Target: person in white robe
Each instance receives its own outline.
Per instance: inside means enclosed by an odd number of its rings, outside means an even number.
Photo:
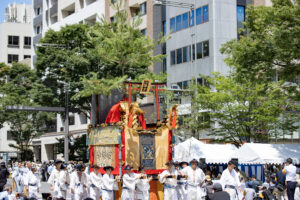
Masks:
[[[202,170],[198,166],[198,161],[195,159],[194,159],[190,162],[191,166],[188,166],[181,170],[181,176],[185,176],[187,180],[187,200],[200,200],[205,198],[206,194],[207,193],[204,193],[201,187],[205,184],[205,175]]]
[[[61,166],[61,168],[59,172],[59,178],[57,182],[58,191],[57,196],[58,199],[66,199],[67,195],[68,185],[70,184],[70,180],[69,173],[67,171],[67,165],[66,163],[62,163]]]
[[[90,182],[89,193],[89,197],[94,200],[99,200],[101,195],[102,181],[102,176],[100,172],[99,171],[100,167],[96,165],[92,165],[91,167],[93,170],[90,174]]]
[[[35,199],[37,200],[39,195],[40,183],[40,179],[39,174],[35,165],[34,164],[31,168],[31,172],[30,170],[27,175],[27,179],[26,179],[24,184],[28,193],[28,199]]]
[[[70,181],[71,199],[74,200],[81,200],[87,198],[87,183],[88,185],[86,174],[84,173],[85,169],[85,166],[80,164],[79,164],[75,167],[76,169],[77,170],[73,172],[70,177]]]
[[[234,169],[235,166],[233,162],[229,160],[227,169],[224,170],[221,177],[220,182],[222,184],[223,190],[224,191],[228,192],[230,195],[230,200],[241,200],[243,195],[241,187],[241,185],[238,174],[237,173]]]
[[[159,180],[163,185],[164,183],[164,199],[173,200],[177,200],[177,191],[176,193],[177,179],[175,169],[173,169],[173,161],[170,161],[166,163],[167,167],[167,169],[160,174],[159,176]]]
[[[16,193],[22,193],[23,191],[23,177],[22,179],[23,175],[23,168],[22,163],[17,163],[17,165],[14,169],[12,176],[13,181],[15,182],[16,188]]]
[[[152,181],[152,176],[148,177],[147,176],[145,172],[144,167],[142,164],[139,168],[139,172],[141,175],[141,177],[137,180],[136,187],[136,199],[139,200],[149,200],[150,181]]]
[[[181,162],[180,165],[181,169],[180,169],[178,174],[180,175],[177,178],[177,186],[176,191],[177,189],[177,194],[178,200],[186,200],[187,198],[187,182],[186,177],[181,175],[180,171],[189,165],[188,164],[187,162]]]
[[[137,180],[141,177],[141,174],[138,174],[132,173],[132,166],[128,165],[126,165],[124,169],[126,172],[123,176],[123,184],[122,191],[121,200],[134,200],[134,193]]]
[[[54,164],[55,164],[55,168],[52,171],[48,180],[48,182],[50,185],[50,191],[51,189],[52,196],[54,199],[59,198],[59,195],[58,195],[60,191],[59,181],[60,173],[61,169],[62,161],[57,159]]]
[[[114,169],[112,166],[107,166],[103,168],[106,173],[104,174],[102,179],[103,183],[102,188],[102,200],[113,200],[114,196],[114,190],[118,190],[118,183],[117,185],[118,178],[117,176],[115,177],[111,174]]]

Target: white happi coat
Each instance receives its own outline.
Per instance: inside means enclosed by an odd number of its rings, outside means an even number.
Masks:
[[[12,179],[15,181],[16,187],[16,192],[18,193],[22,193],[23,191],[23,183],[24,185],[23,178],[23,174],[22,167],[18,168],[20,167],[15,167],[12,175]]]
[[[175,175],[175,171],[176,170],[172,169],[171,173],[168,169],[164,171],[159,175],[159,181],[164,184],[164,199],[177,200],[177,194],[176,190],[177,182],[176,177],[174,178],[165,178],[166,175]]]
[[[237,200],[242,199],[242,194],[239,188],[241,185],[238,174],[234,169],[230,172],[232,173],[229,172],[228,167],[227,169],[223,171],[220,181],[221,185],[222,183],[223,190],[229,193],[230,195],[230,200]],[[230,188],[227,186],[233,186],[236,188],[234,189]]]
[[[52,194],[53,198],[59,198],[59,195],[58,197],[60,189],[59,184],[60,171],[58,171],[55,167],[52,171],[48,180],[48,182],[53,188]]]
[[[71,194],[71,199],[74,200],[81,200],[86,198],[87,196],[87,183],[88,185],[86,174],[83,172],[80,179],[78,174],[76,170],[75,172],[72,173],[70,177],[70,190],[71,188],[74,192],[74,194]]]
[[[115,180],[113,175],[104,174],[102,179],[103,183],[102,188],[102,200],[112,200],[114,195],[114,190],[118,190],[118,186],[116,181]]]
[[[135,187],[137,180],[137,179],[142,175],[133,173],[127,174],[127,173],[123,175],[123,186],[122,191],[121,200],[134,200],[134,193]]]
[[[187,200],[197,200],[201,199],[206,195],[201,186],[204,183],[205,179],[205,175],[201,169],[197,167],[194,171],[191,166],[188,166],[181,170],[183,174],[188,176],[187,179]]]
[[[90,181],[89,193],[89,197],[93,199],[94,200],[99,200],[99,199],[101,195],[102,179],[102,175],[99,173],[96,174],[95,172],[91,172],[89,181]]]
[[[179,178],[181,179],[177,180],[177,187],[176,185],[177,196],[178,200],[186,200],[187,196],[187,182],[186,178]],[[180,171],[182,170],[176,170],[176,174],[177,176],[180,175]]]
[[[149,179],[148,181],[147,176],[144,174],[140,174],[142,175],[147,177],[145,178],[141,179],[141,178],[137,180],[136,185],[136,199],[139,200],[149,200],[149,192],[150,188]]]
[[[38,172],[34,173],[31,172],[33,171],[29,171],[27,174],[27,177],[25,181],[24,185],[28,186],[28,198],[34,198],[38,199],[38,190],[40,187],[40,180]]]
[[[59,187],[57,189],[57,198],[62,198],[66,199],[67,189],[68,191],[68,185],[70,182],[70,178],[68,172],[65,170],[61,170],[59,173],[59,177],[57,182],[56,183],[57,186],[55,187]]]

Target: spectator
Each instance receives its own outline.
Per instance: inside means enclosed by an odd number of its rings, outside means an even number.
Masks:
[[[10,200],[12,199],[11,194],[12,196],[12,186],[8,184],[6,184],[3,188],[3,190],[4,191],[0,192],[0,199],[3,200]]]
[[[276,174],[276,186],[275,190],[276,196],[277,199],[281,200],[282,198],[287,199],[286,192],[285,187],[286,189],[286,185],[285,183],[286,179],[286,175],[282,172],[282,166],[279,166],[278,170]]]
[[[1,162],[0,165],[0,192],[4,191],[3,190],[4,185],[7,183],[7,179],[9,175],[9,172],[7,168],[6,167],[5,163],[3,162]]]
[[[213,193],[209,199],[212,200],[230,200],[230,197],[228,193],[222,190],[222,185],[219,183],[215,183],[213,186]]]

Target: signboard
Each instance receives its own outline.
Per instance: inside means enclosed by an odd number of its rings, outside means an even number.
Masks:
[[[141,88],[140,93],[143,94],[148,94],[150,90],[152,81],[150,80],[144,80],[143,79]]]
[[[118,126],[110,126],[106,127],[99,127],[91,128],[89,134],[89,145],[107,145],[118,144],[120,143],[119,139],[121,132],[121,128]]]
[[[140,164],[145,166],[145,169],[149,170],[150,169],[156,169],[155,154],[155,135],[150,133],[146,133],[148,134],[139,134],[140,144]]]
[[[101,167],[109,166],[113,166],[113,168],[116,164],[115,157],[115,145],[103,145],[101,146],[95,146],[94,149],[94,163]]]

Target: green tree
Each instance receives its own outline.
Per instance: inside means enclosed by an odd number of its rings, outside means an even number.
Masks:
[[[61,28],[60,31],[49,30],[39,42],[42,46],[37,48],[37,61],[35,65],[37,73],[43,84],[52,90],[53,100],[48,102],[48,106],[59,106],[64,107],[65,105],[66,89],[68,89],[70,97],[74,96],[79,90],[82,90],[82,84],[80,84],[80,79],[84,76],[88,75],[91,72],[101,73],[103,64],[95,52],[94,46],[89,38],[87,33],[90,28],[88,25],[80,24],[76,24],[72,25],[67,25]],[[90,110],[90,98],[80,97],[82,98],[71,99],[69,103],[71,107],[80,108],[87,116]]]
[[[21,156],[21,160],[30,160],[33,158],[30,146],[33,139],[42,135],[46,129],[46,123],[53,117],[47,113],[41,112],[8,111],[5,110],[6,106],[11,105],[20,105],[33,106],[42,105],[41,103],[52,98],[50,90],[42,85],[39,81],[34,70],[31,70],[29,66],[22,64],[15,63],[10,67],[4,64],[0,64],[0,92],[1,96],[0,101],[0,128],[5,124],[9,125],[12,138],[16,143],[8,144],[19,151]]]
[[[101,19],[100,23],[96,23],[90,30],[88,34],[90,39],[95,46],[95,52],[104,63],[101,68],[101,72],[97,72],[97,76],[94,74],[90,74],[86,77],[82,79],[83,85],[85,86],[78,96],[84,96],[92,94],[102,94],[107,95],[112,89],[121,89],[123,80],[141,80],[141,78],[148,78],[156,80],[162,80],[162,75],[154,75],[148,68],[156,62],[161,62],[165,55],[157,54],[159,55],[153,55],[154,50],[157,45],[166,41],[167,37],[160,37],[159,41],[154,41],[148,37],[143,35],[139,29],[142,20],[140,16],[137,16],[129,20],[128,14],[126,10],[120,10],[124,1],[119,0],[110,5],[116,10],[115,19],[113,22],[107,22],[104,17]],[[96,83],[92,91],[89,85],[83,84],[88,81]]]
[[[233,67],[236,72],[235,75],[239,80],[244,79],[259,82],[273,81],[278,74],[279,79],[291,82],[299,82],[300,70],[300,22],[299,18],[300,12],[300,1],[296,0],[294,4],[289,0],[272,0],[273,6],[271,7],[260,6],[256,7],[249,7],[247,10],[247,15],[245,23],[245,29],[250,33],[241,37],[240,40],[233,40],[226,43],[220,51],[228,56],[225,60],[228,65]]]
[[[81,135],[83,136],[79,136],[74,139],[74,144],[70,145],[69,148],[69,160],[74,161],[79,161],[88,162],[87,155],[88,148],[86,144],[86,135]],[[64,152],[64,138],[60,138],[62,139],[57,139],[58,143],[56,143],[57,154],[63,154]]]
[[[244,142],[258,142],[267,141],[272,136],[278,136],[284,134],[289,135],[299,127],[295,125],[297,121],[296,115],[292,113],[288,113],[285,111],[291,111],[296,109],[295,105],[288,101],[288,97],[284,94],[285,92],[282,88],[282,82],[265,84],[261,83],[254,83],[250,81],[238,82],[232,77],[215,74],[211,77],[205,77],[210,86],[195,86],[198,88],[196,96],[193,100],[196,105],[199,112],[194,112],[200,120],[205,119],[203,115],[208,115],[206,119],[202,122],[197,124],[193,123],[195,130],[200,130],[207,127],[211,122],[215,122],[215,126],[212,126],[209,134],[215,136],[215,140],[221,142],[231,142],[238,145]]]

